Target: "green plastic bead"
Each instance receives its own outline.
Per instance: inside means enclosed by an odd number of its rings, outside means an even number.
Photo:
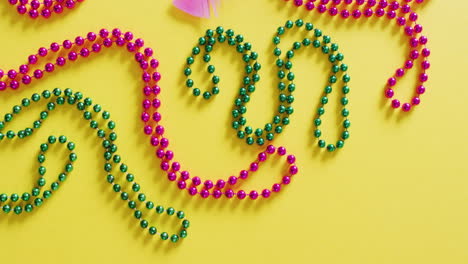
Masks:
[[[29,200],[31,196],[29,193],[23,193],[22,197],[20,198],[24,201],[29,201]]]
[[[321,46],[321,42],[318,40],[314,40],[312,43],[312,44],[315,48],[319,48]]]
[[[99,112],[103,109],[102,108],[99,104],[95,104],[93,108],[94,112],[98,113]]]
[[[126,180],[129,182],[133,182],[135,178],[134,175],[129,173],[129,174],[126,175]]]
[[[11,211],[11,207],[8,205],[4,205],[2,208],[3,212],[5,213],[9,213]]]
[[[30,100],[28,98],[24,98],[22,101],[22,105],[25,107],[26,107],[30,105]]]
[[[162,214],[164,211],[164,207],[163,207],[159,205],[158,205],[155,210],[157,210],[155,211],[159,214]]]
[[[211,98],[211,93],[207,91],[203,93],[203,98],[207,100]]]
[[[343,125],[345,128],[349,128],[351,124],[349,120],[345,120],[343,123]]]
[[[47,90],[44,90],[42,94],[43,97],[47,99],[48,98],[50,98],[51,94],[51,92]]]
[[[330,50],[331,49],[327,46],[322,46],[322,51],[324,54],[328,54]]]
[[[275,48],[273,54],[276,56],[280,56],[281,54],[281,50],[279,48]]]
[[[149,200],[146,204],[146,208],[151,210],[152,209],[154,208],[154,203],[150,201]]]
[[[273,43],[276,45],[280,44],[280,38],[277,36],[276,35],[273,39]]]
[[[321,103],[324,105],[328,103],[328,97],[324,96],[321,98]]]
[[[171,241],[174,243],[178,242],[179,238],[179,236],[174,234],[174,235],[171,236]]]
[[[189,220],[184,220],[182,223],[183,228],[187,229],[188,228],[190,227],[190,223]]]
[[[40,154],[38,156],[38,162],[41,163],[45,162],[46,159],[45,156],[46,155]]]
[[[150,235],[155,235],[157,233],[157,229],[154,227],[150,227],[149,230]]]
[[[275,128],[275,132],[278,134],[282,133],[283,129],[282,126],[276,126]]]
[[[349,115],[349,110],[345,108],[346,109],[341,110],[343,111],[341,112],[343,117],[348,117]]]
[[[298,49],[301,47],[301,43],[299,42],[294,42],[293,47],[293,49],[297,50]]]
[[[315,29],[314,32],[315,37],[319,37],[322,36],[322,31],[319,29]]]
[[[350,135],[348,131],[344,131],[342,134],[342,139],[344,140],[348,139]]]
[[[18,215],[22,213],[23,210],[21,206],[15,206],[14,211],[14,213]]]
[[[66,179],[66,174],[62,173],[58,176],[60,177],[58,178],[60,182],[64,182]]]
[[[321,130],[317,129],[314,131],[314,136],[317,138],[319,138],[322,134]]]
[[[350,76],[347,74],[345,74],[342,78],[343,82],[347,83],[348,82],[350,81]]]
[[[328,145],[327,146],[327,150],[328,152],[332,152],[335,151],[336,147],[334,146],[336,145],[330,144]]]
[[[301,27],[305,24],[304,23],[302,19],[298,19],[298,21],[297,19],[295,23],[297,27]]]
[[[343,148],[344,146],[344,141],[340,140],[336,142],[338,143],[336,144],[337,148]]]
[[[169,207],[168,209],[167,207],[166,213],[169,215],[173,215],[175,213],[175,209],[171,207]]]
[[[16,133],[11,130],[8,130],[6,134],[7,138],[11,139],[15,137]]]
[[[37,183],[38,183],[38,186],[41,187],[45,186],[46,182],[47,181],[43,178],[40,178]]]
[[[39,173],[42,177],[46,172],[46,168],[42,166],[40,166],[38,170]]]
[[[59,142],[63,144],[67,142],[67,140],[66,136],[59,136],[58,141],[59,139]]]
[[[323,140],[319,140],[318,145],[320,148],[324,148],[326,144],[327,143]]]
[[[71,151],[75,149],[75,144],[73,142],[69,142],[67,145],[67,148]]]
[[[17,202],[19,199],[19,195],[15,193],[11,195],[10,200],[14,202]]]
[[[137,219],[141,219],[142,215],[142,212],[138,210],[135,210],[134,215],[135,218]],[[127,200],[128,198],[127,196],[127,199],[123,199],[123,200]]]
[[[116,192],[120,192],[121,188],[122,187],[118,184],[114,184],[113,186],[113,190]]]
[[[135,192],[139,192],[141,187],[140,186],[138,183],[134,183],[132,186],[132,190]]]
[[[162,234],[160,235],[162,240],[167,240],[169,236],[166,232],[162,232],[164,233],[160,233]]]
[[[190,88],[193,87],[194,83],[195,82],[191,79],[188,79],[186,82],[186,86]]]
[[[73,170],[73,165],[72,164],[69,164],[65,165],[65,171],[68,172],[72,172]]]
[[[40,206],[43,204],[43,200],[40,198],[36,198],[34,201],[35,206],[39,207]]]
[[[323,115],[325,113],[325,109],[323,107],[319,107],[317,111],[318,116],[319,115]]]
[[[51,189],[54,191],[58,190],[59,186],[60,185],[56,182],[55,182],[51,184]]]
[[[333,51],[337,51],[339,48],[338,44],[334,43],[332,45],[331,43],[331,48]]]
[[[177,218],[182,219],[185,217],[185,213],[182,211],[178,211],[177,214]]]
[[[29,213],[33,211],[33,206],[30,204],[26,204],[24,208],[25,212]]]
[[[264,139],[262,138],[257,138],[256,143],[260,146],[264,145]]]
[[[216,33],[218,34],[222,34],[224,32],[224,28],[222,26],[218,26],[216,29]]]
[[[209,73],[211,73],[215,72],[215,66],[211,65],[209,65],[207,69]]]
[[[320,118],[316,118],[314,121],[315,126],[320,126],[322,122]]]
[[[52,194],[52,192],[50,191],[46,191],[43,193],[43,197],[46,199],[50,198]]]
[[[348,94],[350,90],[348,86],[343,86],[342,90],[344,94]]]

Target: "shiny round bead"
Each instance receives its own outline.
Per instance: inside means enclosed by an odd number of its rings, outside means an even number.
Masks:
[[[324,148],[326,146],[326,142],[323,140],[319,140],[318,145],[320,148]]]
[[[160,236],[162,240],[166,240],[170,237],[169,236],[166,232],[163,232],[163,234],[162,232]]]

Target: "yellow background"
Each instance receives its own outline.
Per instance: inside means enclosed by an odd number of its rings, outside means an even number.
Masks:
[[[279,0],[223,1],[218,17],[200,20],[188,16],[172,7],[169,0],[115,1],[87,1],[66,15],[54,17],[47,22],[20,17],[4,0],[0,5],[0,65],[2,69],[16,68],[40,47],[101,29],[119,27],[145,39],[160,61],[163,123],[177,159],[192,172],[205,178],[215,179],[236,173],[254,159],[258,150],[239,141],[229,126],[231,105],[241,81],[242,59],[227,45],[214,47],[213,60],[221,77],[221,94],[209,103],[195,101],[183,84],[182,71],[185,60],[198,38],[207,29],[221,25],[243,34],[260,56],[262,80],[248,107],[249,123],[257,127],[269,120],[277,106],[271,39],[277,27],[287,20],[300,18],[312,22],[339,43],[352,77],[350,99],[351,136],[343,150],[332,155],[318,151],[312,138],[312,120],[327,72],[323,58],[310,50],[294,58],[298,86],[291,125],[275,141],[275,145],[284,145],[297,156],[300,173],[280,195],[265,201],[220,201],[193,199],[182,193],[161,172],[153,150],[142,135],[139,118],[142,97],[138,70],[130,55],[116,48],[57,72],[43,80],[16,92],[3,92],[0,97],[1,114],[7,112],[24,97],[43,90],[58,87],[79,90],[109,110],[117,123],[119,152],[147,194],[161,204],[183,209],[192,223],[188,238],[176,245],[143,234],[124,203],[117,198],[105,180],[101,147],[75,111],[54,112],[42,129],[31,138],[22,142],[1,142],[1,192],[21,192],[28,190],[37,176],[37,146],[50,134],[65,134],[77,143],[78,160],[74,172],[53,198],[33,214],[16,217],[0,215],[0,257],[2,263],[294,263],[346,264],[468,263],[468,140],[466,69],[466,34],[468,1],[431,1],[417,8],[431,51],[428,91],[422,98],[422,104],[407,116],[388,110],[387,100],[381,100],[385,81],[404,60],[408,51],[401,35],[394,25],[379,20],[346,22],[301,11]],[[283,167],[270,162],[244,185],[247,189],[269,186],[280,178]],[[336,97],[332,96],[324,127],[325,138],[334,141],[337,135]],[[408,99],[413,92],[415,76],[413,71],[397,87],[397,97]],[[29,124],[40,111],[36,108],[17,120],[12,127],[19,129]],[[204,81],[205,72],[195,71],[197,83]],[[62,164],[62,156],[55,152],[49,156]],[[293,34],[282,42],[291,43],[300,34]],[[172,228],[170,222],[162,221],[161,228]]]

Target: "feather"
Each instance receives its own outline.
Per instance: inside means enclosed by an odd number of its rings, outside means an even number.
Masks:
[[[219,2],[219,0],[174,0],[173,2],[174,6],[183,11],[194,16],[199,17],[207,18],[210,17],[210,9],[213,8],[213,12],[216,16],[217,15],[216,6]]]

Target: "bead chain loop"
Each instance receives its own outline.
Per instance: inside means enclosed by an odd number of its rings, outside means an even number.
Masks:
[[[332,17],[336,16],[346,20],[347,18],[360,19],[364,19],[372,17],[382,18],[386,18],[390,20],[395,20],[395,24],[403,29],[405,35],[408,39],[408,43],[410,52],[404,64],[399,68],[395,72],[387,81],[384,93],[385,97],[391,100],[391,107],[395,109],[401,108],[404,112],[408,112],[415,106],[419,105],[421,101],[420,97],[426,90],[424,84],[428,79],[428,74],[425,72],[430,68],[430,64],[427,58],[430,56],[431,52],[426,46],[428,38],[422,34],[423,26],[416,23],[418,19],[418,14],[414,12],[410,4],[413,3],[420,4],[424,3],[424,0],[403,0],[399,1],[375,0],[293,0],[292,3],[297,7],[303,6],[309,11],[317,11],[320,15],[328,14]],[[401,103],[399,99],[394,99],[395,92],[394,88],[400,78],[404,76],[406,72],[412,69],[416,60],[421,60],[420,67],[420,71],[418,75],[419,84],[415,87],[415,94],[409,103]],[[282,0],[287,2],[290,0]]]
[[[292,155],[288,155],[284,147],[275,147],[270,145],[263,151],[259,153],[256,160],[250,164],[246,170],[241,170],[237,176],[231,176],[213,182],[209,180],[202,182],[199,177],[191,177],[189,172],[183,169],[182,164],[175,160],[175,153],[169,149],[169,140],[165,135],[165,128],[161,125],[162,115],[158,110],[162,102],[158,98],[162,88],[158,85],[162,75],[157,71],[160,62],[153,57],[154,51],[150,47],[144,48],[144,39],[135,39],[131,32],[124,33],[117,28],[110,31],[102,28],[98,34],[90,32],[84,37],[78,36],[72,41],[66,40],[59,44],[55,42],[51,43],[49,48],[42,47],[38,49],[38,53],[29,56],[26,64],[20,65],[19,70],[11,69],[5,72],[0,69],[0,92],[9,88],[15,90],[39,80],[45,76],[54,73],[68,63],[74,63],[96,55],[113,46],[123,48],[133,55],[142,72],[141,79],[143,86],[142,92],[145,97],[142,103],[143,111],[140,117],[144,124],[143,133],[150,137],[149,143],[156,149],[155,155],[160,161],[160,168],[167,173],[168,180],[176,182],[179,188],[186,191],[190,195],[198,195],[203,198],[211,197],[216,198],[223,197],[244,199],[247,195],[250,199],[254,200],[260,197],[267,198],[273,193],[279,192],[282,188],[291,182],[291,176],[298,173],[298,168],[295,163],[296,158]],[[286,163],[287,169],[281,181],[272,185],[258,192],[254,190],[247,192],[240,190],[236,191],[232,189],[251,174],[258,170],[261,163],[266,160],[268,155],[275,154],[286,157]],[[36,65],[45,65],[43,69]]]
[[[19,14],[23,15],[27,14],[30,18],[35,19],[39,17],[47,18],[51,17],[54,13],[56,14],[60,14],[64,12],[64,10],[68,9],[70,10],[76,7],[76,5],[85,1],[83,0],[42,0],[42,2],[37,0],[32,0],[30,3],[29,0],[8,0],[8,3],[13,6],[16,6],[16,9]]]
[[[349,111],[346,106],[349,102],[347,95],[351,88],[346,84],[350,81],[350,77],[346,72],[349,66],[341,62],[345,56],[338,51],[338,44],[331,42],[331,38],[324,34],[311,23],[305,23],[300,19],[294,22],[289,20],[282,26],[277,29],[277,33],[273,40],[275,47],[273,53],[277,58],[276,65],[279,69],[277,76],[279,80],[278,88],[280,92],[278,112],[272,119],[271,123],[265,124],[263,128],[254,129],[247,125],[247,119],[243,116],[247,111],[245,104],[249,102],[251,94],[256,90],[256,84],[261,79],[258,73],[261,68],[261,64],[257,62],[258,53],[252,50],[252,45],[248,42],[244,42],[244,37],[240,34],[235,36],[234,31],[230,29],[226,31],[220,26],[214,30],[208,29],[204,37],[199,38],[197,46],[192,49],[192,55],[187,58],[187,65],[183,72],[187,77],[186,86],[192,89],[192,94],[197,97],[201,94],[200,88],[194,88],[195,82],[189,78],[192,73],[191,66],[195,61],[195,59],[201,52],[200,46],[204,47],[203,61],[208,64],[211,59],[210,53],[216,43],[223,43],[227,41],[228,45],[236,48],[237,52],[241,54],[246,65],[245,70],[246,75],[243,79],[243,83],[235,100],[232,112],[233,121],[232,126],[237,132],[237,138],[245,140],[248,145],[257,144],[261,146],[268,142],[273,141],[275,134],[280,134],[283,130],[283,126],[287,126],[290,122],[290,116],[294,111],[292,104],[295,98],[292,94],[296,89],[294,82],[295,76],[292,71],[293,65],[291,61],[297,51],[304,47],[310,46],[321,50],[331,65],[331,69],[328,80],[328,84],[324,89],[314,122],[315,128],[314,135],[318,140],[318,146],[332,152],[337,148],[343,148],[345,140],[349,138],[349,128],[351,124],[348,119]],[[329,100],[328,95],[333,91],[333,87],[339,79],[336,75],[341,72],[344,85],[341,89],[342,97],[340,102],[342,106],[341,114],[344,119],[342,123],[343,131],[339,140],[334,144],[328,144],[321,138],[322,133],[319,128],[322,122],[321,117],[325,112],[325,107]],[[280,37],[293,28],[300,30],[304,28],[308,36],[300,42],[294,42],[291,49],[285,53],[285,58],[281,59],[282,52],[278,45],[281,41]],[[214,86],[211,91],[203,91],[203,98],[207,100],[219,93],[220,76],[214,75],[215,66],[210,64],[207,68],[208,73],[212,74],[212,82]]]
[[[174,243],[180,239],[187,237],[187,229],[190,224],[183,211],[176,211],[172,206],[165,210],[162,205],[155,206],[154,202],[147,200],[146,194],[141,191],[141,187],[136,181],[136,177],[128,171],[128,166],[121,160],[121,156],[116,153],[118,149],[116,144],[117,134],[114,130],[116,123],[110,119],[110,113],[102,109],[101,105],[93,103],[92,99],[83,97],[82,93],[78,92],[74,93],[71,89],[65,89],[62,96],[62,91],[56,87],[52,92],[45,90],[41,95],[34,93],[31,98],[23,98],[21,105],[15,105],[12,112],[5,114],[4,121],[0,121],[0,141],[6,139],[11,140],[15,138],[24,139],[32,135],[35,130],[39,129],[52,111],[67,104],[74,106],[82,115],[83,119],[89,122],[91,129],[95,131],[97,137],[102,141],[101,145],[104,149],[106,179],[111,185],[114,192],[118,194],[122,201],[126,201],[134,216],[140,223],[141,228],[148,229],[149,235],[159,235],[162,240],[170,239]],[[60,136],[57,141],[62,144],[66,144],[69,151],[69,162],[65,166],[64,172],[60,173],[57,180],[50,185],[50,190],[41,191],[46,184],[45,178],[46,168],[40,165],[38,170],[40,177],[32,191],[23,193],[20,200],[19,194],[0,194],[0,204],[4,213],[9,213],[13,207],[14,214],[21,214],[24,208],[24,212],[32,212],[35,207],[39,207],[52,196],[54,191],[57,191],[68,175],[73,169],[73,163],[78,157],[73,151],[76,145],[72,142],[68,142],[66,136]],[[38,120],[34,121],[32,126],[16,132],[9,130],[3,135],[3,131],[16,115],[20,114],[23,108],[28,108],[31,104],[43,99],[48,100],[47,109],[41,112]],[[181,220],[181,230],[176,234],[170,235],[166,232],[161,232],[154,226],[149,226],[149,222],[144,217],[144,210],[150,211],[155,210],[157,214],[165,213],[170,216],[175,216]],[[45,154],[51,145],[57,142],[56,136],[49,136],[48,142],[40,145],[40,152],[38,156],[38,161],[41,165],[46,159]],[[138,199],[132,199],[131,191],[124,190],[125,186],[116,182],[122,177],[126,183]],[[99,125],[95,118],[100,115],[105,126]],[[118,178],[119,171],[122,175]]]

